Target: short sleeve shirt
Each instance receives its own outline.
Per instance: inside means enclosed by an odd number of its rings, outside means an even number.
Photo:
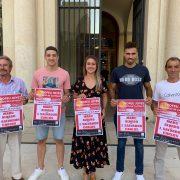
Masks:
[[[168,82],[167,80],[164,80],[156,84],[155,89],[153,95],[153,100],[156,101],[162,100],[174,102],[180,103],[180,79],[178,82],[172,83]]]
[[[59,67],[56,71],[51,72],[46,69],[47,68],[42,68],[36,71],[34,74],[31,86],[32,89],[39,88],[55,88],[66,89],[70,89],[70,80],[69,73],[65,70]]]
[[[24,82],[22,79],[15,77],[11,77],[10,81],[9,82],[5,84],[1,82],[0,83],[0,94],[2,95],[11,94],[15,94],[19,93],[23,95],[21,96],[28,97],[28,93]]]
[[[132,68],[129,68],[123,65],[115,68],[112,72],[111,77],[111,82],[117,84],[117,90],[118,98],[121,99],[143,99],[143,87],[145,82],[149,82],[151,81],[148,69],[144,66],[137,64]]]

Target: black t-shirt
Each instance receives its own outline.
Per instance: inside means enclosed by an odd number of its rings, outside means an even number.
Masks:
[[[123,99],[143,99],[143,85],[145,82],[149,82],[151,80],[150,77],[148,69],[144,66],[138,64],[133,67],[134,68],[129,68],[123,65],[115,68],[112,72],[111,77],[111,82],[117,84],[117,90],[118,98]]]

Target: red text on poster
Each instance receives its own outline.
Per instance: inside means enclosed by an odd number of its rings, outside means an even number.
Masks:
[[[37,125],[54,126],[59,126],[60,124],[61,111],[62,99],[62,91],[61,89],[57,89],[51,88],[52,89],[44,88],[38,88],[35,90],[34,107],[34,112],[33,125]]]
[[[146,127],[145,108],[145,101],[142,99],[119,99],[117,105],[117,131],[118,137],[123,138],[129,137],[130,136],[136,138],[141,138],[141,139],[146,137]]]
[[[87,98],[79,99],[79,98],[74,100],[75,117],[76,127],[76,132],[77,136],[80,135],[78,136],[102,135],[103,131],[102,126],[101,109],[100,98]]]
[[[7,95],[1,95],[0,98],[0,133],[14,132],[17,131],[23,130],[23,108],[22,95],[20,94],[11,94]]]
[[[154,134],[154,139],[160,141],[164,142],[178,146],[180,146],[180,103],[169,102],[165,101],[159,101],[158,104],[158,111],[156,119]]]

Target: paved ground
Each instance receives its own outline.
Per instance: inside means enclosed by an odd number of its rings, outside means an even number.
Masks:
[[[26,117],[25,128],[22,139],[22,162],[23,174],[26,179],[32,172],[36,166],[36,159],[37,161],[36,152],[36,144],[35,136],[34,127],[31,127],[32,115],[32,104],[25,105],[25,113]],[[111,166],[107,166],[103,169],[97,169],[97,180],[103,179],[106,180],[111,180],[112,177],[115,170],[116,154],[116,149],[117,139],[115,133],[114,125],[112,121],[112,117],[109,115],[107,118],[106,126],[108,143],[109,147],[108,147]],[[154,169],[153,168],[154,149],[153,130],[153,123],[148,121],[147,126],[147,138],[144,142],[145,146],[144,173],[146,180],[153,180]],[[70,176],[70,180],[81,180],[81,170],[76,170],[69,164],[69,160],[71,147],[71,142],[73,126],[73,118],[68,118],[67,120],[65,132],[65,137],[64,141],[66,145],[65,162],[65,166]],[[56,164],[55,146],[53,142],[51,131],[48,140],[46,159],[46,175],[42,176],[40,180],[56,180],[60,179],[57,174]],[[180,161],[178,158],[176,148],[171,146],[168,149],[166,156],[166,180],[180,180]],[[132,145],[132,140],[129,140],[126,148],[125,173],[122,180],[135,180],[134,169],[134,148]],[[11,176],[10,174],[9,151],[7,147],[4,159],[4,174],[7,180],[9,180]]]
[[[32,172],[36,166],[36,145],[34,144],[28,145],[30,144],[22,144],[22,165],[24,177],[27,178]],[[180,166],[180,162],[177,157],[177,153],[176,148],[170,147],[167,152],[166,157],[166,180],[180,180],[180,172],[179,174]],[[56,170],[56,164],[55,145],[47,145],[46,164],[46,174],[39,179],[42,180],[56,180],[60,179],[57,174]],[[116,152],[116,146],[109,146],[110,166],[107,166],[103,169],[97,169],[97,180],[103,179],[106,180],[111,180],[112,177],[115,170]],[[134,148],[129,145],[126,149],[125,174],[122,180],[135,180],[134,169]],[[153,167],[154,147],[145,147],[145,151],[144,168],[145,169],[144,173],[146,180],[154,180],[153,175],[154,171]],[[72,167],[69,163],[70,152],[71,146],[66,144],[65,162],[65,166],[70,176],[70,180],[81,180],[81,174],[82,174],[81,170],[77,170]],[[5,165],[5,169],[4,173],[5,173],[6,180],[10,180],[10,171],[9,156],[9,152],[8,148],[7,148],[4,160]]]

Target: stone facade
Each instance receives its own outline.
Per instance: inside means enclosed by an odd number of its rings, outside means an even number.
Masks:
[[[29,89],[30,89],[31,76],[36,69],[45,65],[44,62],[44,48],[49,45],[58,46],[58,1],[56,0],[2,0],[2,14],[3,22],[2,20],[3,34],[3,52],[12,58],[14,62],[14,68],[13,73],[18,76],[24,79]],[[146,0],[145,13],[144,45],[144,63],[150,71],[152,79],[152,86],[154,87],[155,83],[165,77],[164,66],[165,60],[171,56],[176,56],[180,57],[180,53],[179,49],[180,45],[180,35],[179,31],[180,27],[180,0]],[[132,40],[132,7],[129,8],[129,17],[124,18],[118,10],[118,7],[108,5],[108,0],[104,0],[104,5],[101,9],[109,13],[115,18],[118,23],[120,31],[119,37],[118,64],[122,64],[124,44],[127,40]]]

